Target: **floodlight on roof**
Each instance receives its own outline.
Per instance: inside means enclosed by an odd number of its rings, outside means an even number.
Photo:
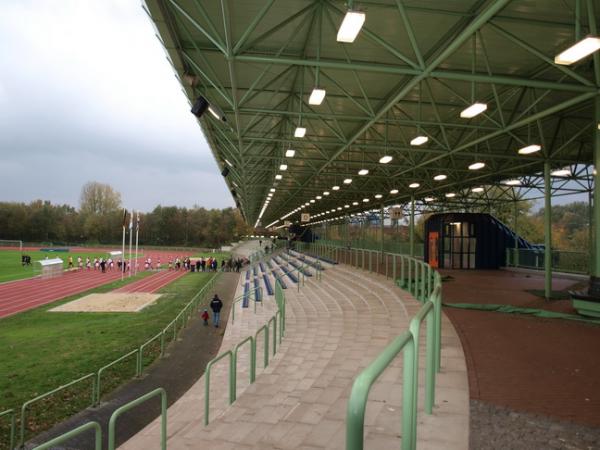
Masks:
[[[469,170],[478,170],[486,166],[484,162],[476,162],[471,164],[468,167]]]
[[[518,153],[523,155],[530,154],[537,152],[541,150],[541,146],[537,144],[533,144],[523,147],[518,150]]]
[[[476,102],[471,105],[463,110],[460,114],[460,117],[469,119],[474,117],[482,113],[486,110],[487,110],[487,104],[478,102]]]
[[[338,42],[350,43],[354,42],[364,23],[366,18],[366,16],[364,12],[348,10],[345,15],[341,25],[338,31],[336,38]]]
[[[326,90],[316,87],[314,87],[309,98],[309,104],[312,105],[321,105],[324,99],[326,94]]]
[[[555,64],[564,65],[570,65],[600,49],[600,37],[594,36],[588,36],[581,40],[556,56],[554,60]]]
[[[509,180],[506,180],[504,184],[511,186],[516,186],[521,185],[521,181],[517,179],[513,179]]]
[[[295,129],[294,136],[294,137],[298,138],[302,138],[305,136],[306,132],[306,128],[304,127],[298,127]]]
[[[557,169],[551,172],[552,177],[553,176],[562,177],[566,177],[571,175],[571,169],[569,168],[564,168],[560,169]]]
[[[426,136],[421,136],[423,135],[413,138],[410,142],[410,144],[413,146],[419,146],[428,142],[428,137]]]

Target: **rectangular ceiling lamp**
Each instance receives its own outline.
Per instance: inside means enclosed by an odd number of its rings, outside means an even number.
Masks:
[[[291,149],[287,149],[289,150],[286,150],[285,156],[291,158],[295,156],[295,150]]]
[[[595,36],[588,36],[556,56],[554,60],[555,64],[564,65],[570,65],[584,58],[594,52],[600,49],[600,38]]]
[[[347,11],[347,12],[339,29],[337,35],[337,41],[339,42],[350,43],[354,42],[364,23],[366,18],[365,13],[356,11]]]
[[[298,138],[302,138],[305,136],[306,132],[306,128],[304,127],[297,127],[295,130],[294,137]]]
[[[417,136],[410,141],[410,144],[413,146],[419,146],[429,141],[427,136]]]
[[[487,110],[487,104],[483,103],[474,103],[462,111],[461,110],[460,117],[463,118],[467,118],[469,119],[474,117],[480,114],[486,110]]]
[[[311,93],[310,97],[309,98],[309,104],[312,105],[321,105],[325,97],[326,93],[327,92],[323,89],[322,89],[315,87]]]

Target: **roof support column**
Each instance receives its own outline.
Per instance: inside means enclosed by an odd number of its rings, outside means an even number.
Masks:
[[[411,195],[411,204],[409,224],[409,253],[411,257],[415,257],[415,252],[414,231],[414,226],[415,204],[415,200],[414,195]]]
[[[600,122],[600,96],[596,96],[594,101],[595,111],[595,121],[593,129],[594,137],[593,141],[594,149],[594,167],[595,171],[594,180],[593,203],[593,215],[594,237],[593,249],[594,249],[593,267],[590,268],[591,278],[592,285],[600,284],[600,187],[598,181],[600,166],[600,129],[597,127]]]
[[[381,253],[381,260],[383,263],[384,243],[384,205],[382,202],[381,207],[381,227],[380,225],[381,237],[380,247]]]
[[[550,166],[550,162],[547,158],[544,163],[544,243],[544,258],[545,280],[545,287],[544,291],[546,300],[550,300],[552,287],[552,255],[551,220],[551,187]]]
[[[515,237],[514,242],[514,250],[513,263],[514,267],[518,267],[519,263],[519,245],[518,222],[518,202],[519,201],[515,200],[513,206],[513,229]]]

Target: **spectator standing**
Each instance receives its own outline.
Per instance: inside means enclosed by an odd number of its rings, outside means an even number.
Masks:
[[[220,316],[220,312],[223,306],[224,305],[216,293],[215,295],[211,301],[210,306],[210,307],[213,312],[213,323],[216,328],[220,327],[219,326]]]
[[[207,309],[204,309],[201,315],[202,321],[203,319],[204,326],[207,326],[208,324],[209,315],[207,311]]]

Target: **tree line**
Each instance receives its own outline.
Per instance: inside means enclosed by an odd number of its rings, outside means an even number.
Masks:
[[[29,203],[7,202],[0,202],[0,239],[9,240],[21,240],[25,242],[51,242],[55,244],[116,244],[121,243],[123,219],[123,212],[120,194],[108,185],[96,182],[90,182],[82,187],[79,208],[64,204],[54,204],[49,201],[36,200]],[[212,248],[227,244],[250,231],[238,210],[233,208],[211,209],[195,206],[191,208],[158,205],[150,212],[140,213],[139,245],[192,246]]]

